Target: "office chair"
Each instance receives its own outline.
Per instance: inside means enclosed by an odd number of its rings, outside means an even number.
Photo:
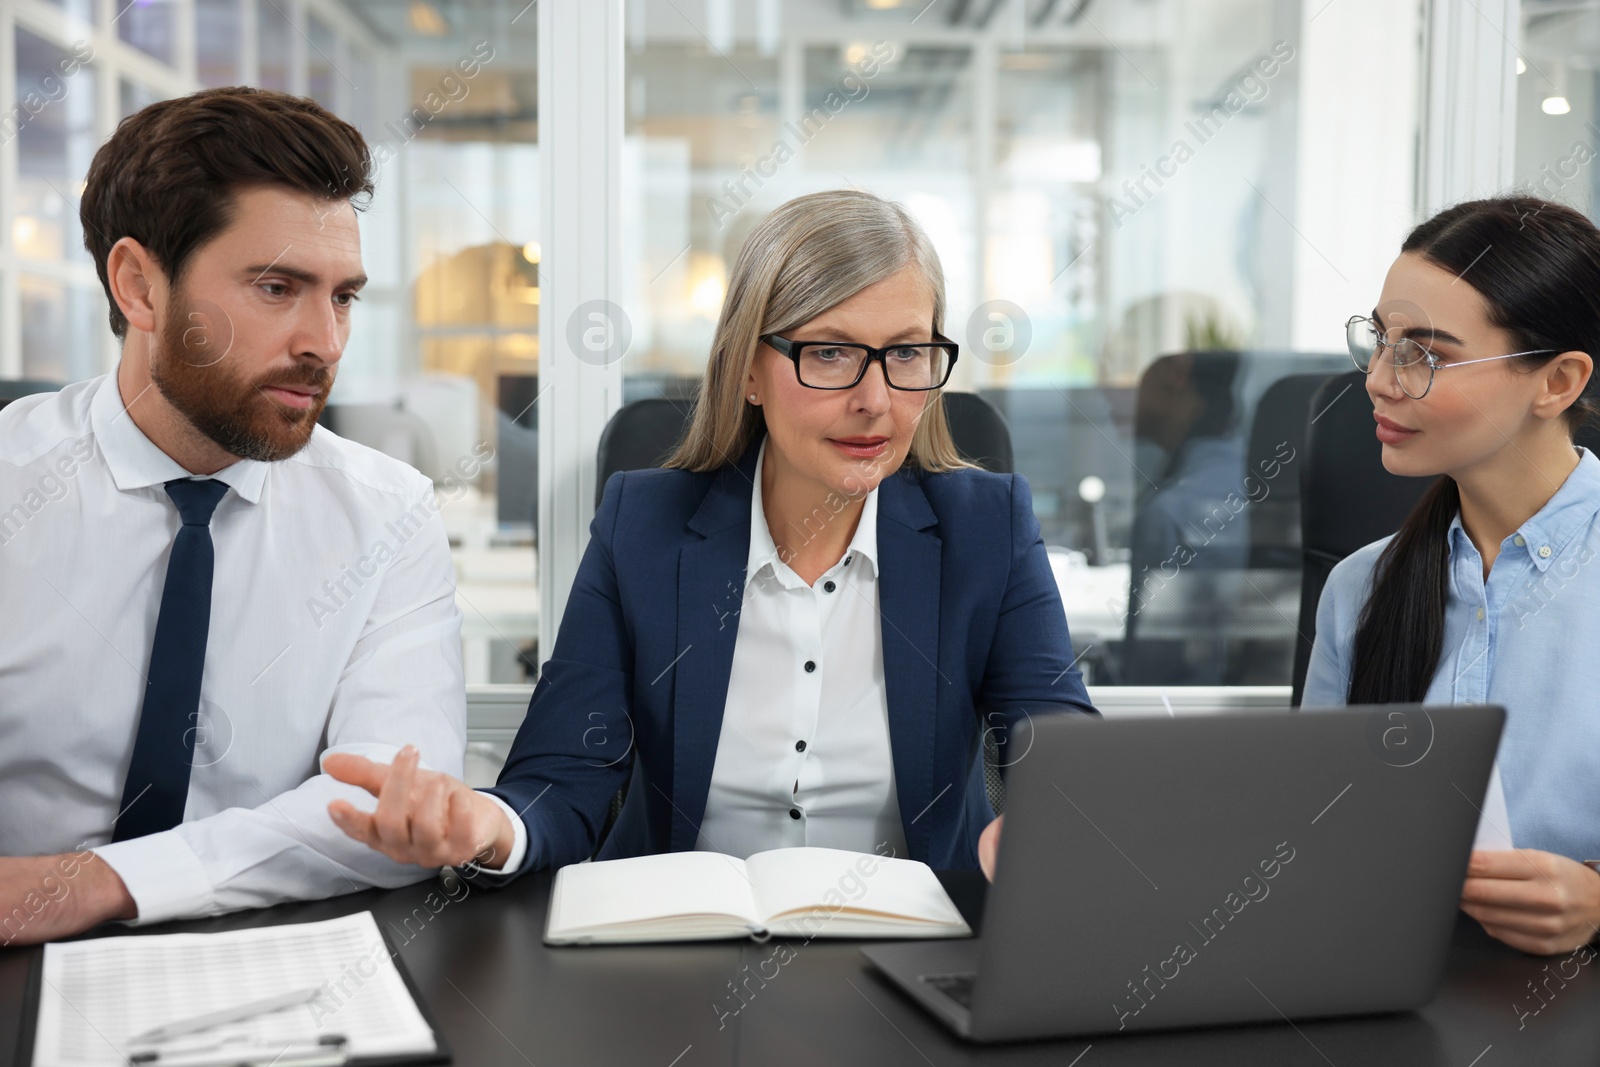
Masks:
[[[965,392],[945,392],[943,400],[951,435],[959,453],[965,458],[989,471],[997,473],[1013,473],[1015,469],[1013,447],[1008,425],[998,409],[978,394]]]
[[[1300,515],[1303,560],[1299,620],[1294,667],[1292,705],[1300,706],[1315,636],[1317,605],[1332,567],[1357,549],[1395,532],[1434,479],[1400,477],[1389,473],[1382,464],[1382,445],[1375,436],[1371,401],[1364,389],[1365,375],[1354,370],[1326,380],[1310,400],[1310,410],[1320,413],[1309,427],[1300,469]]]
[[[693,402],[659,398],[646,398],[624,404],[608,421],[602,432],[598,446],[595,488],[595,507],[599,506],[605,485],[612,474],[622,471],[657,468],[666,460],[686,431],[693,408]]]
[[[0,379],[0,407],[14,400],[37,393],[58,391],[63,387],[63,383],[36,379]]]
[[[597,450],[595,504],[598,508],[607,479],[615,472],[660,467],[686,431],[693,411],[693,401],[655,397],[626,402],[611,418],[603,430]],[[943,401],[952,437],[960,455],[994,473],[1012,473],[1014,458],[1009,429],[995,406],[974,393],[944,392]],[[986,791],[997,813],[1003,810],[1004,788],[998,767],[998,746],[991,734],[985,731],[983,757]],[[597,841],[596,855],[620,813],[626,794],[626,784],[613,798],[608,816]]]
[[[1328,373],[1291,374],[1273,383],[1261,397],[1253,417],[1246,448],[1246,475],[1259,478],[1275,464],[1286,466],[1304,456],[1310,420],[1319,409],[1312,408],[1313,396],[1332,375]],[[1300,523],[1300,478],[1293,475],[1271,480],[1267,496],[1252,505],[1248,567],[1252,569],[1298,570],[1302,567]],[[1284,456],[1294,457],[1286,462]]]

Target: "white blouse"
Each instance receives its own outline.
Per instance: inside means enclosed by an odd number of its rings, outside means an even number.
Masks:
[[[751,505],[750,546],[731,673],[707,804],[695,847],[743,857],[771,848],[817,846],[904,856],[907,852],[896,792],[890,740],[877,585],[877,489],[867,495],[853,539],[841,560],[809,586],[779,557],[763,511],[760,472],[767,444],[762,442]]]

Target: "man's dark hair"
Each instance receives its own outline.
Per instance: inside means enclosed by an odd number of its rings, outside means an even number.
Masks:
[[[332,201],[349,200],[358,211],[365,208],[374,190],[369,148],[359,131],[310,99],[245,86],[205,90],[153,104],[124,119],[92,160],[80,205],[83,237],[109,298],[111,331],[124,340],[128,325],[111,292],[108,275],[108,253],[119,239],[130,236],[146,247],[176,286],[191,255],[232,222],[237,187],[278,185]]]

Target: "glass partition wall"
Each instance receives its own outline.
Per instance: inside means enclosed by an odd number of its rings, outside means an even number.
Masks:
[[[627,7],[624,276],[635,344],[624,364],[624,398],[689,395],[703,367],[735,252],[757,218],[793,195],[856,186],[903,202],[932,236],[947,275],[948,334],[963,346],[951,388],[976,393],[1004,415],[1058,579],[1081,663],[1093,683],[1150,685],[1289,684],[1299,601],[1298,469],[1308,397],[1282,380],[1344,371],[1341,301],[1369,307],[1412,213],[1422,8],[1344,0],[1328,9],[1278,0],[1122,0],[1094,3],[927,4],[925,0],[788,0],[747,4],[630,0]],[[1351,184],[1327,168],[1328,143],[1363,125],[1402,136],[1377,180]],[[1379,92],[1336,54],[1340,36],[1377,21],[1405,38]],[[1371,230],[1370,251],[1353,257],[1313,236],[1319,201]]]
[[[360,222],[368,275],[325,422],[338,432],[410,463],[434,480],[453,543],[464,623],[463,652],[469,683],[525,682],[534,675],[538,626],[534,516],[539,235],[537,137],[536,20],[522,5],[330,0],[116,0],[9,0],[0,7],[0,376],[67,384],[111,371],[118,357],[99,280],[81,242],[76,203],[91,157],[119,120],[154,102],[205,87],[255,85],[312,97],[363,130],[377,161],[377,193]]]
[[[623,401],[664,395],[688,410],[739,244],[762,213],[800,193],[852,185],[903,201],[932,236],[948,275],[948,333],[964,347],[951,389],[978,395],[1006,419],[1016,470],[1027,477],[1083,665],[1096,685],[1287,684],[1298,612],[1297,466],[1305,423],[1304,380],[1339,370],[1342,320],[1371,302],[1399,240],[1423,203],[1426,60],[1436,4],[1382,0],[1005,0],[976,4],[919,0],[613,0],[621,10],[620,279],[633,336],[621,364]],[[0,21],[0,377],[77,381],[115,365],[102,294],[76,229],[76,195],[91,154],[120,118],[153,101],[204,86],[254,83],[312,96],[359,125],[375,147],[379,192],[361,225],[370,275],[329,417],[338,431],[402,458],[435,478],[456,546],[469,682],[527,682],[538,660],[537,486],[541,246],[536,7],[497,0],[159,0],[126,8],[109,0],[10,0]],[[1589,196],[1593,167],[1569,156],[1592,141],[1592,12],[1541,0],[1525,2],[1518,179],[1557,174],[1567,194]]]

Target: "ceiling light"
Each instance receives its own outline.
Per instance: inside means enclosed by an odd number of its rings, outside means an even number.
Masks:
[[[448,26],[438,9],[426,0],[412,0],[408,12],[408,21],[410,29],[415,33],[428,36],[442,36],[448,31]]]

